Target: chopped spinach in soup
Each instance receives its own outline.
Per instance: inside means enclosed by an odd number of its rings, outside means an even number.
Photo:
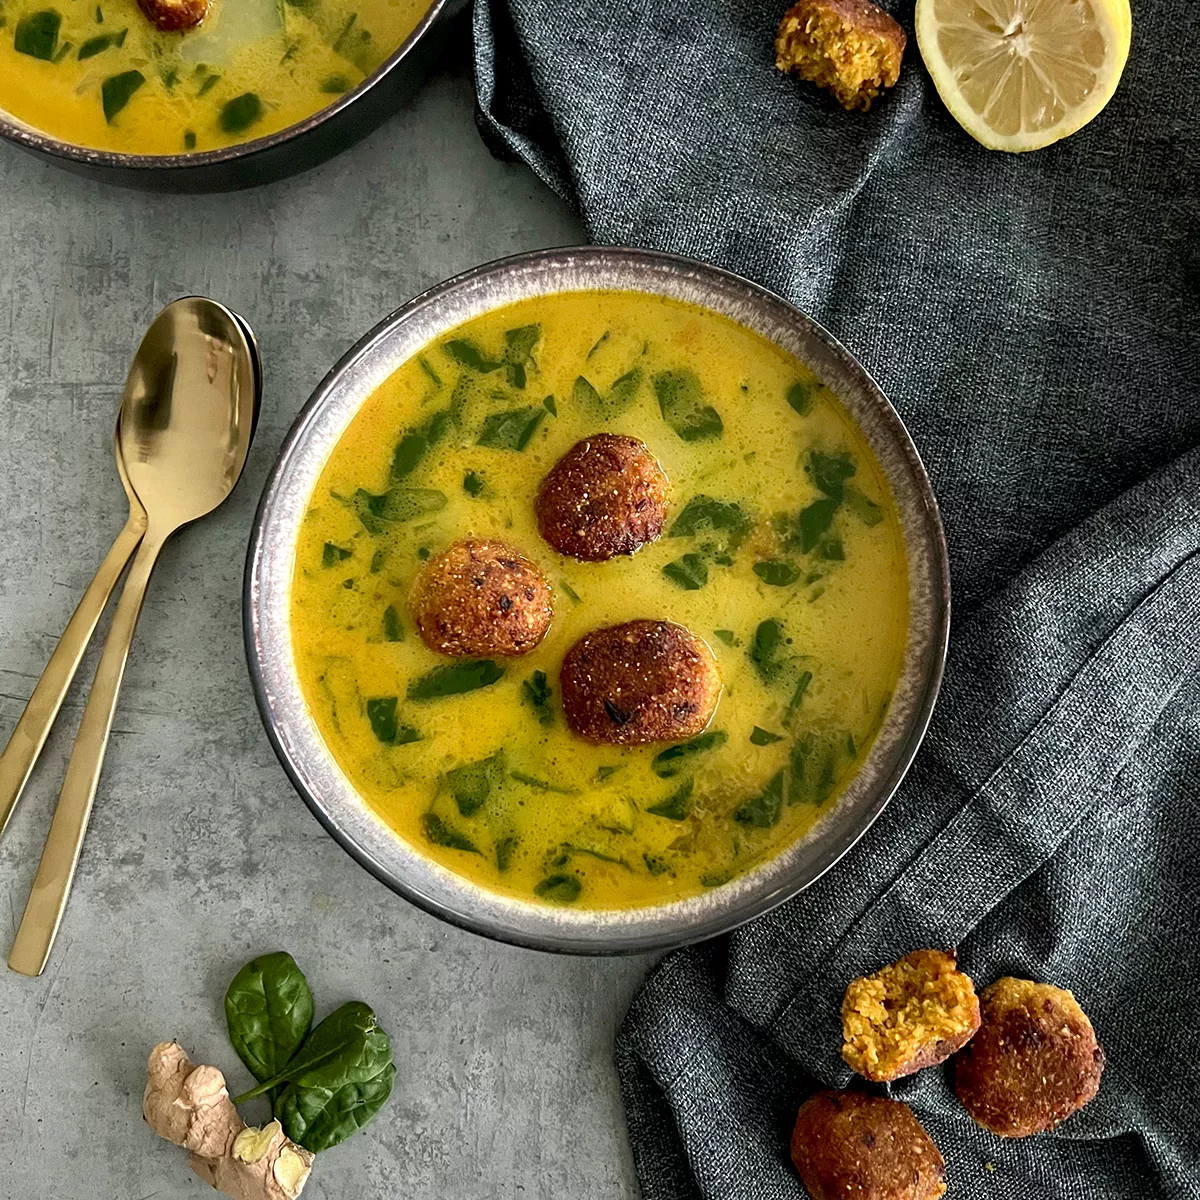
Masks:
[[[629,907],[669,901],[719,886],[780,852],[827,813],[873,743],[901,669],[907,633],[907,572],[901,531],[887,484],[865,441],[835,397],[796,360],[726,318],[675,302],[627,293],[570,293],[514,305],[474,320],[403,366],[368,399],[330,455],[304,519],[296,555],[291,621],[301,681],[313,718],[346,777],[387,824],[430,857],[484,887],[554,906]],[[709,727],[686,742],[638,746],[592,745],[572,733],[562,713],[559,674],[565,653],[584,633],[642,617],[676,621],[706,640],[716,657],[724,689]],[[531,654],[509,659],[447,659],[410,635],[409,588],[424,562],[463,537],[503,540],[531,559],[553,584],[555,613],[549,633]],[[542,477],[574,443],[601,431],[641,438],[670,478],[669,508],[661,537],[631,555],[593,564],[559,556],[540,538],[532,504]]]
[[[49,135],[89,148],[139,154],[170,154],[213,149],[275,132],[312,115],[372,73],[411,33],[428,9],[428,0],[209,0],[207,15],[194,29],[166,32],[155,29],[134,0],[0,0],[0,110]]]

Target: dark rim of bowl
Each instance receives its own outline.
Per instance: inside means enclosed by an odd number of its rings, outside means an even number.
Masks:
[[[89,148],[64,141],[19,122],[0,108],[0,136],[25,148],[94,167],[141,171],[193,169],[227,163],[278,147],[313,130],[351,105],[379,83],[409,55],[443,13],[457,8],[455,0],[430,0],[425,15],[398,48],[371,75],[305,119],[274,133],[219,149],[167,155],[130,154]]]
[[[837,864],[869,830],[899,788],[926,734],[942,683],[950,630],[951,604],[948,550],[939,509],[927,472],[904,423],[872,375],[830,332],[786,299],[739,274],[702,261],[662,251],[616,246],[573,246],[520,253],[477,266],[429,288],[388,314],[349,348],[314,389],[285,436],[255,512],[244,569],[243,590],[243,633],[248,670],[260,716],[271,745],[291,784],[317,821],[348,855],[378,881],[421,910],[457,928],[506,944],[538,951],[578,955],[610,956],[680,948],[729,933],[806,890]],[[624,935],[615,930],[611,942],[574,940],[567,934],[548,937],[498,929],[449,907],[378,864],[367,851],[343,831],[308,790],[275,728],[274,714],[255,647],[253,596],[256,563],[261,551],[266,512],[292,448],[304,431],[311,416],[346,369],[397,320],[479,277],[525,265],[592,253],[662,266],[682,267],[720,277],[771,305],[780,306],[862,374],[898,435],[897,442],[920,490],[937,588],[927,675],[903,743],[899,744],[891,771],[881,779],[874,801],[859,824],[825,847],[813,872],[801,882],[789,880],[735,911],[722,911],[709,921],[670,938],[660,934]]]

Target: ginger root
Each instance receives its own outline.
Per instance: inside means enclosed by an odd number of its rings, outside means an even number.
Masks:
[[[231,1102],[222,1073],[213,1066],[194,1065],[176,1042],[162,1042],[150,1052],[142,1113],[153,1132],[190,1152],[190,1166],[201,1179],[233,1200],[296,1200],[308,1179],[314,1155],[287,1138],[277,1120],[259,1129],[246,1125]]]

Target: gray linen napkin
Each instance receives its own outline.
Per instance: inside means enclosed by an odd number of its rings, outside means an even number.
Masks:
[[[520,157],[577,207],[595,241],[656,246],[714,261],[778,290],[825,324],[863,360],[895,401],[930,469],[947,524],[957,615],[945,690],[926,744],[902,790],[856,850],[808,892],[721,943],[668,957],[633,1005],[617,1047],[635,1160],[647,1200],[802,1197],[785,1145],[798,1100],[815,1086],[849,1082],[839,1056],[838,1004],[847,979],[919,945],[958,946],[965,968],[983,982],[1009,972],[1075,989],[1104,1041],[1110,1062],[1099,1099],[1052,1135],[1005,1143],[971,1125],[939,1072],[926,1072],[893,1090],[915,1107],[947,1157],[952,1195],[985,1198],[1200,1197],[1200,782],[1200,456],[1188,452],[1200,442],[1200,107],[1200,8],[1191,0],[1135,2],[1133,51],[1117,97],[1086,131],[1034,156],[991,155],[966,138],[939,103],[912,39],[912,3],[890,6],[911,35],[900,84],[868,114],[845,114],[822,95],[773,72],[770,40],[783,7],[755,0],[628,0],[477,0],[474,20],[481,131],[496,152]]]

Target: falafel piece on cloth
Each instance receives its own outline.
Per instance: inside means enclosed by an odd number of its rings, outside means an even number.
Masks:
[[[845,109],[866,111],[882,89],[894,86],[898,79],[907,38],[902,28],[886,11],[867,0],[801,0],[783,16],[775,42],[777,68],[830,91]]]
[[[822,1091],[800,1106],[791,1140],[791,1157],[811,1200],[932,1200],[945,1194],[943,1156],[907,1105],[897,1101],[853,1091]]]
[[[463,539],[427,561],[410,590],[409,605],[422,638],[433,651],[455,657],[493,655],[512,657],[531,652],[544,638],[553,618],[552,592],[548,581],[533,563],[509,545],[497,540]]]
[[[1098,1092],[1105,1060],[1091,1023],[1071,992],[1046,984],[1004,976],[981,992],[982,1023],[978,1033],[954,1061],[956,1094],[968,1113],[979,1124],[1001,1137],[1022,1137],[1052,1129],[1086,1105]]]
[[[560,553],[585,561],[604,561],[619,555],[629,555],[660,536],[666,513],[667,478],[657,460],[639,438],[603,433],[579,441],[561,457],[542,482],[534,503],[540,532],[547,542]]]
[[[841,1056],[856,1073],[875,1082],[891,1081],[945,1061],[968,1042],[980,1026],[980,1006],[972,980],[957,968],[955,953],[935,950],[917,950],[867,976],[854,979],[847,988],[841,1010],[844,1042]]]
[[[641,620],[595,630],[579,640],[565,655],[560,677],[562,703],[569,727],[590,742],[623,745],[685,740],[703,732],[711,718],[720,696],[721,682],[715,658],[704,641],[679,624],[656,620]]]

